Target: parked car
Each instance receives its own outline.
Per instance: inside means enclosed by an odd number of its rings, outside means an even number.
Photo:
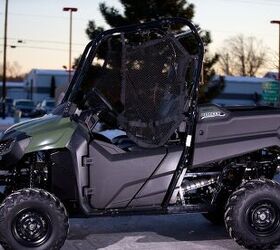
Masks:
[[[55,104],[56,104],[54,100],[43,100],[41,103],[39,108],[45,111],[47,114],[53,112],[51,111],[55,108]]]
[[[55,107],[55,101],[53,100],[42,100],[44,101],[40,102],[37,104],[35,109],[30,113],[30,117],[33,118],[40,117],[46,114],[48,114],[52,112],[52,111]]]
[[[17,99],[15,100],[14,100],[12,109],[13,113],[18,110],[21,111],[21,116],[24,117],[29,117],[33,110],[34,110],[35,106],[34,102],[32,100],[26,99]]]

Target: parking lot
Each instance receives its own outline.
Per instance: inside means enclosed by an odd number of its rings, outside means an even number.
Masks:
[[[243,249],[230,239],[226,231],[223,226],[214,226],[206,220],[199,214],[189,214],[187,215],[173,215],[139,216],[113,217],[104,217],[84,219],[72,219],[70,231],[68,239],[64,245],[63,250],[86,249],[159,249],[190,249],[194,250],[205,249],[209,250],[220,249],[229,249],[234,250]]]

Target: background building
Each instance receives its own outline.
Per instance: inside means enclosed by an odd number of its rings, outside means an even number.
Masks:
[[[224,76],[224,85],[221,89],[223,90],[210,102],[220,105],[224,106],[243,105],[248,106],[262,104],[271,104],[275,105],[275,106],[279,104],[279,82],[274,80],[270,78],[242,77],[228,76]],[[213,86],[220,84],[220,76],[215,76],[209,84],[209,90]],[[268,99],[269,103],[263,103]]]
[[[63,86],[67,86],[69,82],[69,72],[64,70],[56,70],[36,69],[32,69],[27,75],[24,81],[28,99],[32,99],[34,102],[38,102],[43,100],[46,99],[55,98],[57,89],[61,88]],[[71,76],[74,75],[72,71]]]
[[[24,82],[12,82],[8,81],[7,83],[6,81],[6,96],[7,98],[18,99],[23,99],[27,97],[27,94],[25,90],[25,86]],[[0,82],[0,93],[2,93],[2,82]]]

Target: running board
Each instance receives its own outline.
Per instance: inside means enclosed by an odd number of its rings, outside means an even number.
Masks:
[[[209,206],[208,206],[204,204],[189,204],[191,205],[187,205],[169,206],[167,209],[168,214],[188,213],[207,213],[205,212],[209,211]]]

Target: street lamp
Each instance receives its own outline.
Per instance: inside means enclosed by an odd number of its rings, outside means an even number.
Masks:
[[[5,110],[6,92],[6,59],[7,41],[7,29],[8,11],[8,0],[6,0],[5,9],[4,29],[4,41],[3,58],[3,72],[2,89],[2,118],[5,119]]]
[[[271,23],[273,24],[277,24],[279,27],[279,51],[278,58],[279,56],[278,71],[278,79],[280,82],[280,20],[272,20]]]
[[[77,8],[69,7],[65,7],[64,6],[63,11],[69,11],[70,13],[70,24],[69,41],[69,82],[70,84],[71,76],[71,61],[72,45],[72,12],[77,12],[78,9]]]

